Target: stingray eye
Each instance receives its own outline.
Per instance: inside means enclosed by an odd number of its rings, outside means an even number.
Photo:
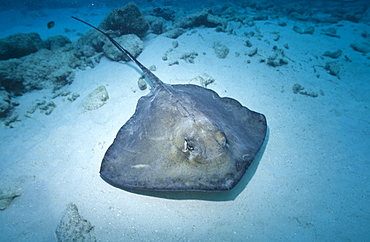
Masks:
[[[189,144],[187,144],[187,148],[189,151],[193,151],[194,150],[194,146],[193,146]]]
[[[185,139],[183,152],[189,151],[193,151],[194,149],[194,145],[190,144],[192,143],[190,142],[189,141],[185,136],[184,140]]]

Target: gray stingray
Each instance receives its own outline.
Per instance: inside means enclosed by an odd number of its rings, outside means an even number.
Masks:
[[[113,143],[106,152],[101,165],[100,175],[107,182],[114,186],[125,189],[164,191],[220,191],[232,189],[240,180],[260,149],[265,139],[267,127],[265,116],[242,106],[239,102],[231,98],[225,97],[221,98],[215,91],[198,86],[189,84],[181,85],[172,85],[164,83],[107,34],[101,30],[79,19],[72,17],[101,32],[121,51],[140,67],[152,86],[150,93],[140,98],[134,114],[120,129]]]

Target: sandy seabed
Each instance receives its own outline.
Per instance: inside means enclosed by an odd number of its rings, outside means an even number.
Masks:
[[[303,26],[306,24],[285,19],[287,27],[280,27],[276,20],[256,21],[256,26],[238,30],[235,35],[217,32],[211,28],[194,28],[176,39],[180,45],[169,54],[170,58],[179,60],[179,65],[170,66],[161,57],[172,45],[173,40],[162,36],[148,35],[145,40],[145,49],[138,58],[145,66],[156,65],[155,74],[166,83],[183,84],[205,72],[216,80],[207,87],[223,96],[232,97],[247,107],[266,115],[269,131],[263,154],[253,164],[241,182],[231,191],[218,193],[183,192],[140,194],[113,188],[99,177],[100,164],[106,150],[113,141],[118,130],[133,115],[138,98],[149,92],[138,90],[137,81],[141,74],[132,63],[118,63],[103,59],[96,68],[77,72],[75,81],[61,90],[80,94],[80,98],[71,103],[61,97],[53,100],[57,106],[50,116],[36,111],[31,118],[22,117],[22,121],[13,124],[14,128],[0,126],[0,174],[1,188],[15,186],[23,189],[23,194],[13,200],[8,208],[0,212],[0,241],[51,241],[55,239],[55,230],[68,204],[72,202],[77,205],[81,216],[92,223],[97,241],[120,241],[124,240],[153,241],[273,241],[367,241],[370,237],[369,165],[370,161],[370,94],[370,61],[368,56],[353,50],[349,45],[358,41],[362,31],[370,32],[370,26],[343,21],[339,25],[316,25],[314,35],[296,33],[292,29],[293,25]],[[110,98],[103,107],[93,111],[82,111],[81,101],[99,85],[106,85]],[[36,98],[51,98],[51,91],[43,90],[25,94],[18,99],[17,113],[24,114]],[[326,62],[334,60],[321,55],[326,51],[335,51],[340,48],[344,53],[336,60],[340,65],[339,76],[332,76],[324,69]],[[289,63],[275,68],[259,61],[273,54],[274,44],[283,50]],[[257,55],[250,57],[243,54],[251,49],[245,46],[246,37],[242,33],[260,28],[261,37],[250,37],[253,46],[258,48]],[[225,45],[231,50],[225,59],[217,58],[212,46],[215,40]],[[182,54],[191,51],[198,52],[194,65],[179,59]],[[297,83],[309,93],[318,93],[317,97],[295,94],[292,88]],[[335,26],[341,39],[321,34],[320,30]],[[64,24],[85,32],[89,29],[68,19]],[[95,17],[97,25],[105,15]],[[280,40],[272,40],[277,32]],[[71,10],[65,10],[68,17]]]

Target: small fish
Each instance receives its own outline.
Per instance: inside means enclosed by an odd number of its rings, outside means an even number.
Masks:
[[[50,29],[54,27],[55,26],[55,22],[53,21],[51,21],[47,23],[48,30],[49,29]]]

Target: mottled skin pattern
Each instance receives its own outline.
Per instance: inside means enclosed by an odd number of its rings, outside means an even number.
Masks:
[[[221,98],[214,91],[195,85],[173,85],[165,84],[131,55],[121,46],[101,30],[97,29],[108,37],[112,43],[140,67],[150,82],[149,84],[153,87],[149,94],[140,98],[137,105],[135,113],[120,129],[113,143],[107,151],[102,161],[100,173],[103,179],[114,186],[125,189],[165,191],[220,191],[232,189],[240,180],[260,149],[265,139],[267,127],[265,116],[250,110],[231,98]]]

